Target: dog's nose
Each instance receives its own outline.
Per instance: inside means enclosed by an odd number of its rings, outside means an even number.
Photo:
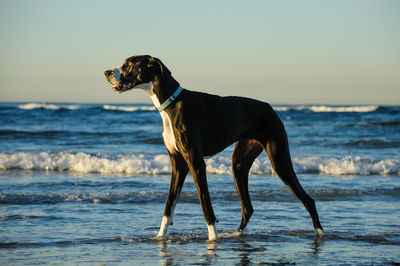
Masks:
[[[112,72],[112,70],[107,70],[103,73],[107,76],[110,75]]]

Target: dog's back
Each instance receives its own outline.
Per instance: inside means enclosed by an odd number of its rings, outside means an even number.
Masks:
[[[202,139],[207,141],[204,145],[205,155],[209,156],[217,153],[238,140],[243,139],[256,139],[265,138],[265,132],[281,123],[279,118],[271,106],[267,103],[250,98],[234,96],[221,96],[194,91],[184,90],[172,108],[176,119],[175,124],[178,126],[182,124],[192,127],[196,127],[198,132],[202,135]]]

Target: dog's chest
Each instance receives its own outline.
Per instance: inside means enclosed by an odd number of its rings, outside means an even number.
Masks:
[[[176,142],[173,130],[171,121],[168,115],[165,111],[163,111],[160,113],[163,121],[163,132],[162,134],[165,145],[167,149],[170,153],[174,153],[179,150],[178,149],[176,145]]]

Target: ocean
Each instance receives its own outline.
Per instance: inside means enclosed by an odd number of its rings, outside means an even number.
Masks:
[[[208,234],[192,177],[188,176],[175,212],[174,223],[163,240],[156,239],[168,190],[171,169],[169,159],[161,137],[162,127],[161,117],[152,105],[145,104],[14,103],[0,103],[0,265],[34,264],[141,265],[237,265],[260,264],[340,265],[400,265],[400,106],[273,105],[287,129],[294,168],[302,185],[315,200],[326,237],[316,237],[308,213],[275,174],[265,152],[256,160],[250,171],[249,186],[250,194],[255,211],[243,236],[233,235],[241,221],[241,207],[234,185],[231,169],[231,157],[233,146],[206,160],[209,188],[215,213],[219,222],[216,227],[220,238],[216,243],[207,241]]]

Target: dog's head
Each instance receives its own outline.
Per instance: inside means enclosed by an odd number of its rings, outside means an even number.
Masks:
[[[124,62],[121,66],[105,71],[105,76],[108,81],[113,85],[113,90],[119,93],[121,93],[134,88],[140,88],[142,84],[147,84],[164,75],[171,75],[171,73],[163,64],[159,59],[152,57],[148,55],[143,55],[141,56],[134,56],[127,59]]]

